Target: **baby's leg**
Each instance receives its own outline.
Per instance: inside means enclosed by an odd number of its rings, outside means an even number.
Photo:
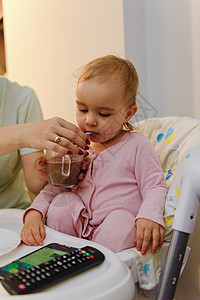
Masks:
[[[65,192],[56,196],[49,207],[47,214],[46,225],[58,231],[74,236],[80,236],[81,234],[82,226],[79,216],[80,218],[80,213],[85,207],[81,199],[76,193],[72,192]]]
[[[122,209],[118,209],[110,212],[100,225],[95,229],[93,234],[92,241],[96,242],[103,245],[108,248],[115,252],[118,252],[124,249],[129,248],[134,246],[134,240],[136,236],[135,220],[135,216],[132,215],[129,211]]]

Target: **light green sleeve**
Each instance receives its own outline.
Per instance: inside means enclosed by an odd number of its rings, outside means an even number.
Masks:
[[[27,95],[27,98],[24,105],[21,108],[20,106],[19,115],[19,123],[30,123],[39,121],[43,120],[43,116],[42,111],[40,106],[39,101],[34,91],[31,91],[29,95]],[[37,149],[25,148],[19,150],[20,155],[28,154],[33,152],[38,151]]]

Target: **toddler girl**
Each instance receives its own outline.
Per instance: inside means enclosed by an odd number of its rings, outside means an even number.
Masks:
[[[88,137],[91,143],[90,158],[90,164],[84,180],[80,183],[76,192],[70,191],[63,187],[48,185],[41,191],[24,215],[24,226],[21,233],[21,238],[27,245],[41,245],[45,235],[44,220],[47,226],[67,234],[91,240],[107,247],[116,252],[136,245],[138,250],[144,255],[152,238],[152,253],[156,252],[157,247],[162,245],[164,236],[164,206],[167,190],[162,169],[156,154],[149,140],[141,133],[134,130],[129,121],[137,111],[136,100],[138,85],[138,74],[130,61],[111,55],[94,59],[84,67],[78,79],[76,94],[76,115],[78,126]]]

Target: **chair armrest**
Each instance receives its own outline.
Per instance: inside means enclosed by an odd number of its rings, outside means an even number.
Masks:
[[[184,232],[185,233],[192,234],[194,230],[196,220],[198,212],[200,197],[200,156],[191,159],[185,162],[180,173],[181,187],[181,191],[177,206],[176,212],[173,223],[172,228],[178,231]]]

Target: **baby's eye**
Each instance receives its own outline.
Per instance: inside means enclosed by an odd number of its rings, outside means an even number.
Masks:
[[[99,113],[100,116],[104,117],[108,117],[112,114],[108,113],[107,114],[105,113]]]
[[[86,109],[79,109],[80,112],[86,113],[88,110]]]

